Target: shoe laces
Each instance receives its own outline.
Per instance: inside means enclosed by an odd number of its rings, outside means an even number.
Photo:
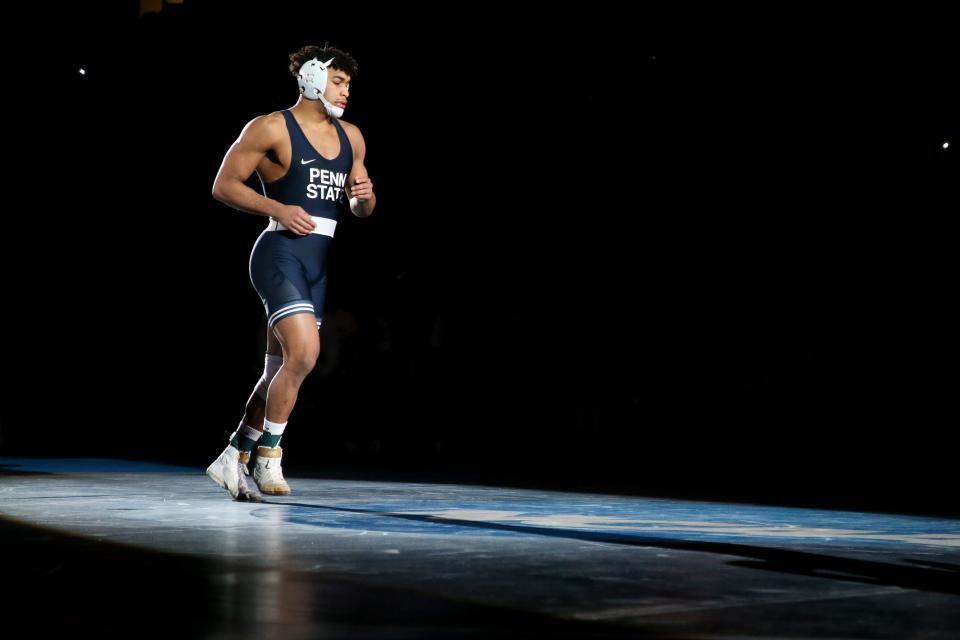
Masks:
[[[247,477],[244,471],[244,467],[243,463],[238,463],[238,470],[239,480],[238,485],[240,493],[244,493],[245,492],[250,493],[251,491],[247,482]]]
[[[267,460],[263,467],[263,472],[262,476],[267,479],[274,481],[284,481],[282,472],[282,468],[278,460],[274,465],[273,460]]]

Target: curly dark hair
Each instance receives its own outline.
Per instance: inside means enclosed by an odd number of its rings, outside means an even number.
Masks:
[[[333,58],[330,68],[335,68],[348,74],[352,79],[357,76],[358,65],[355,59],[348,53],[327,44],[323,47],[312,45],[305,46],[298,51],[289,55],[289,69],[294,77],[298,77],[300,66],[314,58],[324,62]]]

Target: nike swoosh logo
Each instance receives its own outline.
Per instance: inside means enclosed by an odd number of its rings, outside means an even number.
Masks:
[[[307,160],[301,159],[301,164],[304,165],[311,163],[315,161],[316,161],[316,157],[315,159]]]

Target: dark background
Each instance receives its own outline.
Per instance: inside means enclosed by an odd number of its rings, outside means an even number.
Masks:
[[[266,2],[186,2],[139,16],[138,3],[38,5],[34,15],[9,15],[23,42],[7,41],[6,114],[10,147],[3,241],[4,334],[9,339],[0,420],[0,455],[126,457],[204,466],[220,451],[263,367],[264,317],[246,270],[250,248],[267,221],[213,201],[210,189],[222,156],[250,118],[295,104],[297,85],[286,69],[287,55],[305,45],[330,43],[354,54],[360,65],[345,118],[363,130],[379,207],[367,221],[342,216],[332,254],[321,362],[305,384],[284,438],[285,464],[301,473],[400,476],[899,510],[960,512],[952,491],[956,394],[956,238],[960,45],[946,15],[630,11],[601,4],[518,11],[515,5],[375,6]]]

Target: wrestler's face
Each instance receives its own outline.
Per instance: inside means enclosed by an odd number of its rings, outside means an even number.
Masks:
[[[349,96],[349,89],[351,77],[343,71],[331,67],[328,70],[328,81],[324,96],[329,102],[338,107],[346,108]]]

